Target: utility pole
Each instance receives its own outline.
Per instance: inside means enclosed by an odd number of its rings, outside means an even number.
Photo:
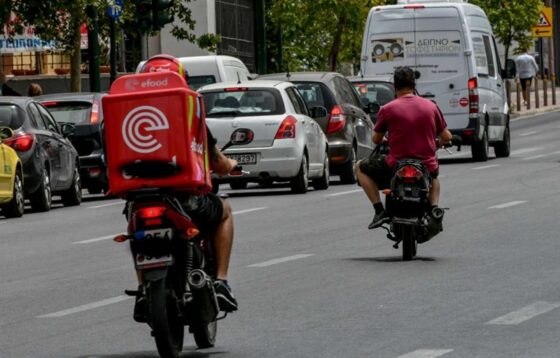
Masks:
[[[90,20],[90,26],[88,26],[88,56],[89,70],[90,92],[101,92],[100,77],[100,72],[99,67],[100,63],[99,58],[99,35],[98,12],[96,7],[90,4],[86,9],[86,13]]]

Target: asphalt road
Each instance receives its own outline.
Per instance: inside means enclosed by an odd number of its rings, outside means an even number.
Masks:
[[[442,159],[442,206],[449,207],[444,223],[444,232],[429,242],[419,246],[419,258],[410,262],[401,262],[401,251],[394,249],[382,230],[367,231],[373,210],[358,186],[333,184],[328,191],[311,191],[304,195],[291,195],[286,187],[229,191],[234,210],[236,239],[229,278],[241,308],[220,323],[216,348],[196,351],[192,337],[186,335],[184,357],[386,357],[390,358],[475,357],[559,357],[560,348],[558,325],[560,318],[560,242],[558,232],[558,199],[560,192],[560,121],[556,113],[512,122],[512,157],[476,163],[466,159],[469,148]],[[148,326],[132,321],[133,300],[122,295],[125,288],[136,288],[134,271],[127,245],[113,243],[109,238],[125,229],[121,201],[90,197],[78,208],[57,207],[48,213],[28,213],[20,219],[0,221],[0,358],[68,357],[79,358],[158,357]]]

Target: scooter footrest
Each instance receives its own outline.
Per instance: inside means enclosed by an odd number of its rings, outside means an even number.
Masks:
[[[137,290],[126,290],[124,291],[126,295],[134,297],[138,297],[140,294],[141,293]]]

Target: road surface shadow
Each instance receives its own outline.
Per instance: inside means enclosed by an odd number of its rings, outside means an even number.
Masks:
[[[136,352],[130,352],[115,354],[103,355],[91,354],[79,356],[74,358],[158,358],[161,356],[155,351],[140,351]],[[219,356],[228,354],[228,352],[222,351],[209,351],[211,352],[197,351],[195,346],[185,347],[184,350],[180,356],[182,358],[208,358],[214,356]]]
[[[404,262],[402,258],[402,256],[387,256],[385,257],[365,257],[345,258],[344,260],[350,261],[365,262]],[[410,261],[418,261],[433,262],[438,261],[438,259],[430,257],[415,257]]]

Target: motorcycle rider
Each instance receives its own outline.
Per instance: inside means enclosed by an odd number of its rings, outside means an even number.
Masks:
[[[184,209],[202,233],[213,237],[216,263],[216,278],[213,282],[220,310],[230,312],[237,310],[237,302],[227,281],[227,276],[233,240],[233,217],[231,207],[227,201],[210,192],[209,194],[195,196],[189,195],[182,205]],[[237,161],[226,157],[217,146],[217,142],[208,128],[206,127],[211,169],[219,176],[228,175],[237,165]],[[188,84],[188,75],[178,59],[172,56],[161,54],[149,58],[141,68],[140,73],[151,72],[174,71],[185,77]],[[146,314],[146,308],[142,297],[138,297],[133,314],[136,321],[144,321]],[[139,291],[144,288],[140,287]]]
[[[385,133],[389,133],[387,140],[391,152],[381,160],[377,160],[373,157],[361,160],[356,166],[356,173],[360,184],[373,205],[375,212],[374,218],[367,228],[372,229],[379,227],[390,219],[381,202],[379,190],[388,188],[393,175],[393,168],[399,160],[410,158],[421,160],[427,168],[432,179],[432,183],[429,195],[429,201],[433,209],[439,205],[440,183],[438,178],[439,168],[436,153],[437,145],[443,145],[451,142],[452,136],[449,130],[441,112],[436,104],[431,101],[416,95],[415,71],[408,67],[397,67],[394,73],[394,85],[397,98],[385,105],[379,110],[373,136],[373,141],[377,146],[384,141]],[[437,136],[439,143],[435,143]]]

